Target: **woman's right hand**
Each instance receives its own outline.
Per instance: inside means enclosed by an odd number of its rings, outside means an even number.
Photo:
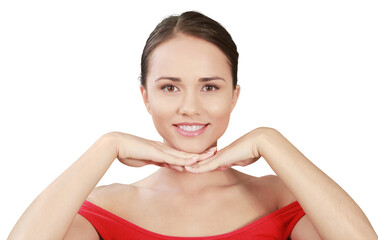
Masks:
[[[111,132],[110,135],[115,136],[117,147],[117,157],[119,161],[126,165],[134,167],[140,167],[151,164],[176,170],[181,172],[185,170],[185,166],[189,166],[199,161],[207,159],[213,156],[216,151],[216,147],[209,149],[203,153],[199,154],[189,153],[177,150],[168,146],[162,142],[149,140],[129,134],[118,132]]]

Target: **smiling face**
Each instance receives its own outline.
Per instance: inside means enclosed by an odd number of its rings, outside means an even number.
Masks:
[[[239,85],[234,89],[230,67],[226,57],[221,50],[213,44],[202,39],[182,34],[178,34],[173,38],[162,43],[152,52],[149,62],[149,70],[146,83],[146,89],[141,87],[142,96],[148,110],[151,115],[156,128],[166,144],[181,151],[196,153],[200,153],[211,147],[216,146],[218,138],[223,135],[228,125],[231,113],[239,96]]]

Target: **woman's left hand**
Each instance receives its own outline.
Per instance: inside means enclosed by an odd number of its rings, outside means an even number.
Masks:
[[[255,162],[261,157],[259,150],[259,140],[265,130],[265,127],[260,127],[244,135],[235,141],[231,144],[217,152],[214,156],[205,160],[197,162],[190,166],[185,166],[186,171],[194,173],[200,173],[212,171],[216,170],[220,171],[225,170],[233,166],[246,166]]]

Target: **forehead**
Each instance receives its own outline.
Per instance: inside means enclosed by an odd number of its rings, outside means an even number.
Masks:
[[[179,77],[185,79],[197,78],[213,76],[217,76],[231,80],[232,76],[230,66],[226,56],[224,54],[217,46],[205,40],[196,37],[180,34],[173,38],[162,43],[152,52],[149,62],[149,72],[147,79],[151,78],[155,79],[163,75],[168,75],[174,77]]]

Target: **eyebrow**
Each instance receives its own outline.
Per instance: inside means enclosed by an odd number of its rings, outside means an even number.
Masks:
[[[176,77],[163,76],[158,78],[154,81],[156,82],[160,80],[168,80],[176,82],[180,82],[182,81],[181,79]],[[199,78],[199,82],[207,82],[215,80],[220,80],[224,81],[226,80],[222,78],[217,76],[213,76],[215,77],[209,77]]]

